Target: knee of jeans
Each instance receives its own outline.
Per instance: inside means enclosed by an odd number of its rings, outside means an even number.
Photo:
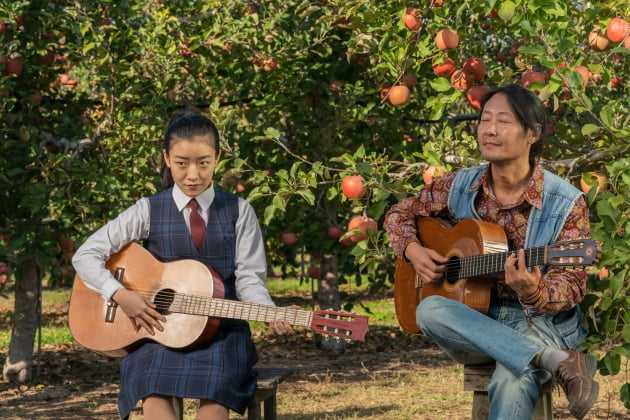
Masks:
[[[423,299],[417,307],[416,312],[416,323],[421,330],[426,330],[428,326],[433,325],[442,319],[441,313],[445,310],[445,302],[446,298],[438,295],[434,295]]]
[[[540,392],[541,386],[540,382],[538,381],[534,372],[528,372],[520,376],[516,376],[501,364],[497,363],[494,373],[488,387],[488,392],[490,397],[508,398],[519,395],[527,395],[535,401]]]

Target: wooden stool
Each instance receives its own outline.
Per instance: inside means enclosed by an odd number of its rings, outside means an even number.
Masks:
[[[487,420],[489,411],[489,401],[487,388],[495,368],[495,363],[490,364],[474,365],[464,365],[464,390],[469,391],[474,391],[473,397],[472,420]],[[552,395],[552,383],[548,382],[543,387],[542,393],[537,402],[532,419],[535,420],[553,420]]]
[[[278,385],[291,375],[293,369],[285,368],[255,368],[258,374],[256,390],[254,395],[247,406],[248,420],[277,420],[277,412],[276,395]],[[183,420],[184,408],[183,399],[178,397],[173,397],[173,403],[177,418]]]

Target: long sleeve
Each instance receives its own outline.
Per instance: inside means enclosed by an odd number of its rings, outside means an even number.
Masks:
[[[435,178],[432,183],[422,188],[416,196],[403,199],[391,207],[387,213],[383,225],[386,232],[395,255],[400,257],[404,257],[404,253],[407,246],[412,242],[418,242],[416,222],[417,218],[423,216],[448,216],[448,193],[455,175],[454,173],[449,173],[442,177]]]
[[[533,305],[522,305],[537,312],[545,313],[570,309],[583,300],[586,290],[586,270],[580,268],[551,266],[542,278],[543,292],[541,298]],[[586,238],[590,236],[590,229],[588,211],[585,200],[581,197],[571,211],[557,240],[559,242]]]
[[[265,284],[267,272],[266,258],[262,233],[255,213],[249,202],[239,198],[239,216],[236,227],[237,233],[235,264],[236,290],[238,299],[245,302],[263,304],[275,306]]]
[[[149,206],[148,199],[142,198],[130,207],[96,231],[81,245],[73,256],[72,263],[77,273],[88,288],[100,293],[105,300],[109,300],[115,292],[123,287],[104,265],[110,256],[121,250],[128,243],[145,239],[149,232]]]

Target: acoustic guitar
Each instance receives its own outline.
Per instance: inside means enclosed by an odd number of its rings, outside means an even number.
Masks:
[[[366,316],[322,310],[312,312],[305,310],[241,302],[233,300],[223,299],[223,284],[218,274],[199,261],[188,259],[165,263],[160,262],[148,251],[137,243],[131,243],[108,259],[106,266],[125,287],[147,296],[156,306],[157,311],[165,315],[164,331],[156,331],[154,337],[143,329],[137,332],[131,321],[115,303],[108,303],[96,292],[88,288],[79,277],[75,276],[69,307],[69,328],[76,342],[91,350],[111,357],[121,357],[146,340],[153,340],[171,348],[184,349],[194,348],[210,342],[219,327],[220,318],[267,322],[280,320],[288,322],[292,325],[309,327],[315,332],[342,339],[364,341],[368,329]]]
[[[502,228],[495,224],[474,219],[465,219],[453,226],[441,219],[426,217],[417,219],[418,238],[423,245],[448,258],[444,280],[440,283],[432,283],[422,284],[411,264],[401,258],[397,258],[394,283],[394,297],[397,319],[403,330],[410,333],[416,333],[420,331],[416,323],[415,315],[416,309],[421,300],[432,295],[439,295],[459,301],[483,313],[487,313],[490,303],[491,290],[496,282],[496,276],[503,272],[505,262],[512,251],[508,251],[507,238]],[[597,263],[601,253],[601,247],[595,239],[580,239],[571,241],[559,242],[546,246],[525,249],[525,261],[527,267],[544,265],[565,266],[582,266]]]

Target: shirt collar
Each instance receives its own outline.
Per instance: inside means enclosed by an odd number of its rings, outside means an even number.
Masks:
[[[207,211],[210,206],[214,200],[215,194],[214,186],[212,185],[206,190],[197,196],[195,197],[199,205],[203,211]],[[172,196],[179,211],[181,212],[188,204],[192,197],[187,196],[177,185],[174,185],[172,192]]]
[[[541,164],[537,163],[531,176],[524,192],[524,197],[526,201],[536,208],[541,209],[542,207],[542,203],[544,179],[544,170]],[[488,182],[491,163],[489,163],[480,179],[473,185],[472,190],[477,190],[483,187],[483,190],[486,195],[490,195],[490,187]]]

